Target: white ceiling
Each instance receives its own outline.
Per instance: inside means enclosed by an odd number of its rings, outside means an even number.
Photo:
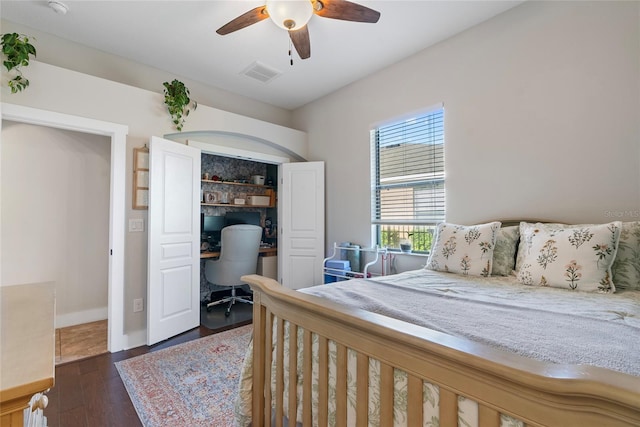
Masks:
[[[355,2],[382,12],[377,24],[356,23],[313,16],[308,24],[311,42],[311,58],[301,61],[295,52],[293,67],[288,63],[289,35],[268,19],[225,36],[216,35],[215,30],[227,22],[250,9],[264,4],[264,0],[206,1],[131,1],[61,0],[70,8],[66,15],[56,14],[47,4],[47,0],[31,1],[2,1],[0,11],[3,19],[27,26],[172,73],[287,109],[294,109],[387,66],[522,3],[522,1],[490,1],[364,0]],[[268,83],[263,83],[240,73],[255,61],[279,70],[282,74]]]

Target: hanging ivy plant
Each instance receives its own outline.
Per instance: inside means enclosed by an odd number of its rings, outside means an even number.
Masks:
[[[174,79],[171,83],[163,82],[165,99],[164,101],[167,107],[173,123],[178,131],[181,131],[186,118],[192,109],[195,111],[198,103],[190,99],[189,89],[181,81]]]
[[[8,85],[12,93],[16,93],[25,89],[29,86],[29,80],[24,77],[20,69],[29,65],[30,57],[29,55],[36,56],[36,50],[34,46],[29,43],[29,37],[25,35],[20,35],[16,33],[6,33],[1,36],[1,41],[3,57],[3,64],[9,73],[14,69],[15,77],[8,81]]]

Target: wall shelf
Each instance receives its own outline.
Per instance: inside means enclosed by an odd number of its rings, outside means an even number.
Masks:
[[[273,208],[276,206],[264,205],[251,205],[247,204],[241,205],[243,204],[219,203],[201,203],[202,206],[226,207],[241,208]]]
[[[132,209],[139,210],[143,210],[148,209],[149,179],[149,150],[145,145],[144,147],[134,148],[133,191]]]
[[[201,206],[244,208],[276,208],[275,188],[272,186],[260,184],[244,183],[228,181],[219,181],[202,179],[203,197],[201,202]],[[265,196],[270,200],[268,204],[253,205],[248,203],[246,204],[222,203],[223,200],[227,202],[231,202],[238,196],[244,200],[247,196]],[[223,189],[219,186],[232,186],[233,188],[224,188],[224,191],[210,191],[214,188]],[[223,194],[227,194],[227,198],[223,197]],[[231,190],[229,195],[227,190]],[[253,193],[247,195],[246,192]]]
[[[242,183],[230,181],[220,181],[208,180],[202,179],[201,181],[202,183],[206,183],[220,185],[227,185],[240,186],[253,187],[269,189],[273,189],[275,187],[271,186],[259,184],[243,183]]]

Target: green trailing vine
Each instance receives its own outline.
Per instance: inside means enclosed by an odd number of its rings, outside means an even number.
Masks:
[[[163,82],[165,99],[164,100],[173,123],[178,131],[181,131],[186,118],[192,109],[195,111],[197,107],[197,102],[190,99],[190,93],[188,88],[181,81],[174,79],[171,83]]]
[[[36,50],[34,46],[29,43],[29,37],[25,35],[20,35],[16,33],[4,33],[1,38],[2,52],[4,57],[3,64],[9,73],[15,69],[16,76],[12,79],[8,81],[8,85],[12,93],[16,93],[25,89],[29,86],[29,80],[24,77],[20,69],[29,65],[30,55],[36,57]]]

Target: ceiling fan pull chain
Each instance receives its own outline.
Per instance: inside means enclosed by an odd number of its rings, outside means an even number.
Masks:
[[[292,42],[290,38],[289,39],[289,48],[288,52],[290,59],[290,65],[293,66],[292,48]]]

